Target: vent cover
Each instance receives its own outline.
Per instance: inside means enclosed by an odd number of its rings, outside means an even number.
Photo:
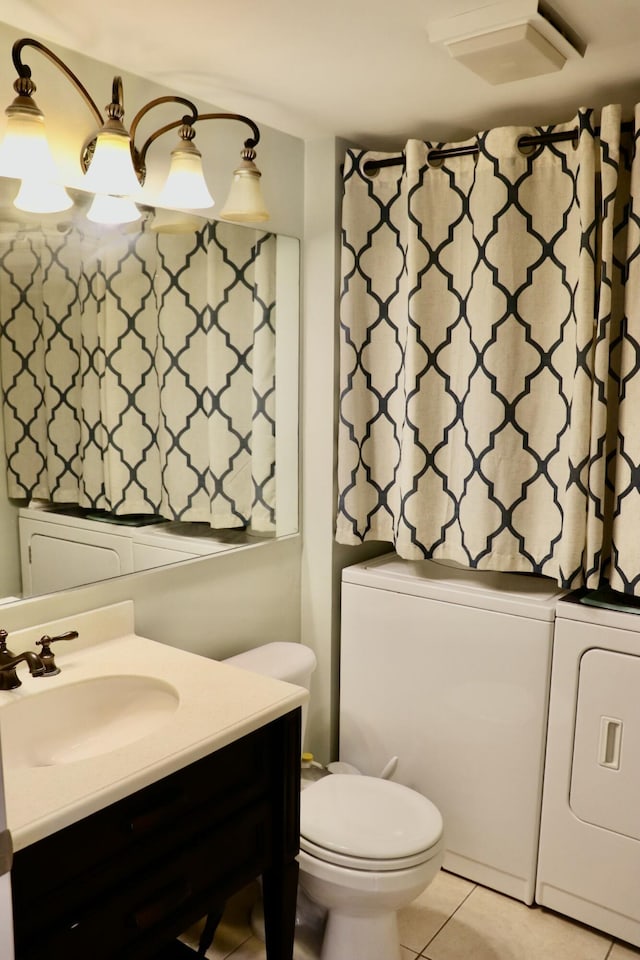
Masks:
[[[443,44],[452,57],[491,84],[501,84],[559,71],[568,59],[584,56],[585,47],[579,38],[546,7],[536,0],[511,0],[493,4],[449,19],[436,21],[429,25],[430,42]]]

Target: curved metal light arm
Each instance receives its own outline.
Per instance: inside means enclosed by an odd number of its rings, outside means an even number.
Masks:
[[[242,115],[230,113],[209,113],[199,114],[191,102],[178,97],[164,97],[152,102],[141,109],[131,125],[131,135],[133,139],[137,122],[143,114],[155,104],[172,100],[189,105],[193,113],[192,117],[184,117],[180,120],[172,122],[163,126],[150,135],[139,152],[140,162],[144,165],[146,155],[151,144],[163,134],[184,125],[193,126],[197,121],[227,119],[241,122],[249,126],[252,132],[253,136],[244,141],[244,148],[254,149],[260,139],[260,132],[258,126],[249,118]]]
[[[143,106],[134,117],[130,127],[131,147],[133,162],[137,173],[142,183],[146,177],[146,155],[149,148],[154,141],[165,132],[174,128],[184,126],[191,127],[197,118],[198,114],[196,106],[189,100],[178,95],[166,95],[152,100]],[[180,103],[191,111],[191,116],[185,115],[182,119],[163,126],[151,134],[139,150],[135,145],[135,135],[140,121],[148,112],[157,106],[167,103]]]
[[[140,109],[133,119],[130,128],[130,135],[133,144],[135,141],[135,135],[140,121],[150,110],[164,103],[179,103],[188,108],[191,112],[191,116],[185,116],[179,121],[175,121],[160,128],[152,134],[145,143],[139,153],[140,157],[143,162],[148,149],[152,142],[165,132],[169,130],[184,124],[191,125],[198,119],[198,112],[196,106],[189,100],[177,95],[167,95],[151,100]]]
[[[233,120],[241,122],[247,125],[251,128],[253,135],[251,138],[247,138],[244,142],[244,147],[250,149],[255,148],[259,142],[260,138],[260,132],[258,126],[249,118],[242,115],[231,113],[206,113],[198,115],[198,121],[206,120],[225,119]]]
[[[22,62],[21,54],[24,47],[30,46],[39,51],[53,63],[68,79],[80,94],[101,127],[104,123],[104,117],[87,90],[78,78],[55,53],[43,44],[33,38],[22,38],[14,43],[12,50],[12,59],[19,78],[14,84],[14,89],[19,93],[26,92],[20,89],[21,81],[27,81],[30,88],[28,95],[36,89],[35,85],[31,79],[31,70],[29,66]],[[114,81],[114,97],[115,95],[115,79]]]

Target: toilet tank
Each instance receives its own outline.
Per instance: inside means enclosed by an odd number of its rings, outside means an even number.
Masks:
[[[271,642],[228,658],[224,662],[235,667],[277,679],[310,689],[311,676],[317,664],[314,652],[303,644],[287,642]],[[308,706],[306,702],[302,707],[302,745],[304,743]]]

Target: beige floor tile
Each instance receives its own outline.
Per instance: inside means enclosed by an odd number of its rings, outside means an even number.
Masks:
[[[207,952],[206,957],[210,960],[223,960],[251,937],[252,933],[250,925],[250,912],[259,892],[258,884],[251,884],[228,901],[224,916],[216,932],[213,944]],[[181,938],[186,943],[193,948],[197,947],[204,924],[204,918],[187,930]],[[255,956],[254,953],[247,956]]]
[[[413,951],[401,946],[400,950],[401,960],[417,960],[418,954]]]
[[[456,913],[424,951],[424,956],[432,960],[538,960],[545,957],[554,960],[606,960],[612,939],[538,908],[530,908],[521,903],[481,887],[476,887]]]
[[[252,936],[229,955],[228,960],[266,960],[266,951],[264,943]]]
[[[474,888],[474,883],[441,870],[428,888],[407,907],[402,909],[398,915],[399,936],[401,944],[419,954]]]
[[[638,960],[640,957],[640,949],[618,943],[613,945],[612,950],[607,960]]]

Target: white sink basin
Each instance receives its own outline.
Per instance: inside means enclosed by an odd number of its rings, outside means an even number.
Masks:
[[[107,675],[46,689],[47,679],[27,679],[30,684],[42,684],[42,690],[21,698],[0,708],[0,725],[4,766],[9,769],[67,764],[102,755],[137,741],[171,720],[179,705],[179,694],[172,685],[160,679],[134,675]]]

